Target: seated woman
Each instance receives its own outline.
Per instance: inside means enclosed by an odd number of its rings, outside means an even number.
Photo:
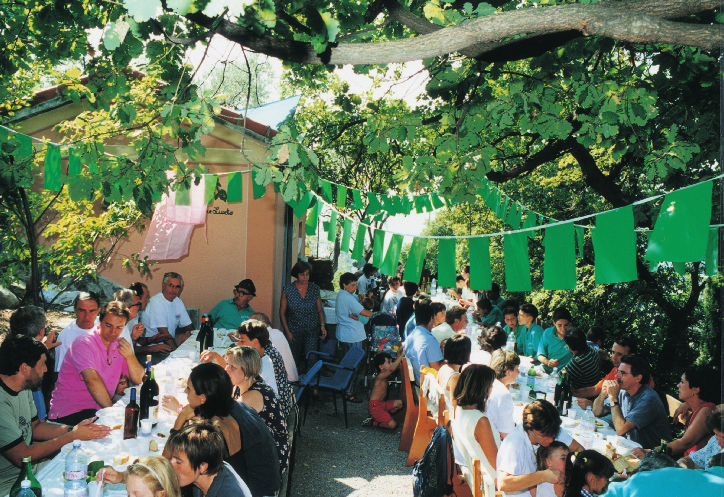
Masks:
[[[507,343],[507,337],[503,329],[499,326],[495,325],[486,327],[478,337],[478,342],[481,350],[471,353],[470,362],[477,364],[489,365],[493,352],[502,348]]]
[[[251,407],[234,401],[232,395],[233,387],[229,376],[221,366],[213,363],[205,363],[192,368],[185,391],[189,403],[179,410],[179,401],[173,397],[166,395],[162,401],[163,407],[171,412],[179,412],[172,431],[177,431],[197,419],[216,422],[223,435],[226,446],[225,459],[248,486],[254,497],[272,495],[280,489],[279,457],[270,431],[264,422]]]
[[[465,335],[459,332],[445,341],[443,353],[444,363],[438,372],[437,377],[438,383],[445,392],[446,397],[448,401],[454,408],[456,405],[451,393],[455,390],[462,367],[469,362],[471,351],[471,340]]]
[[[536,456],[537,469],[541,471],[549,469],[553,469],[559,471],[564,477],[571,472],[572,460],[569,448],[565,443],[555,440],[547,446],[539,446]],[[537,485],[536,497],[563,497],[565,485],[565,479],[560,483],[554,483],[544,482]]]
[[[96,480],[112,483],[120,483],[125,482],[128,496],[141,497],[181,497],[181,491],[177,475],[168,459],[160,456],[151,456],[138,459],[128,466],[125,472],[119,473],[111,467],[105,467],[97,475]]]
[[[687,408],[683,409],[683,414],[675,417],[675,421],[684,424],[685,431],[682,437],[669,443],[667,447],[673,457],[686,456],[690,453],[706,446],[713,434],[712,430],[706,425],[706,417],[717,408],[713,401],[717,400],[719,394],[718,379],[718,373],[706,366],[691,365],[686,368],[677,387],[679,392],[679,399],[686,404]],[[641,459],[650,450],[642,449],[635,449],[631,452]]]
[[[496,473],[496,462],[500,438],[498,431],[494,428],[485,414],[486,404],[496,378],[496,374],[490,367],[483,365],[471,364],[461,372],[453,394],[457,404],[452,422],[455,441],[462,446],[470,468],[474,458],[479,458],[481,462],[481,468],[494,480]]]
[[[593,495],[601,495],[606,493],[609,482],[615,471],[613,464],[607,457],[594,450],[584,450],[576,456],[575,461],[567,478],[566,486],[564,494],[567,497],[589,497]]]
[[[280,467],[282,474],[287,469],[289,460],[289,436],[286,420],[282,415],[276,394],[263,380],[260,375],[261,365],[261,358],[257,350],[248,346],[230,348],[225,354],[226,370],[234,386],[233,398],[253,408],[260,416],[272,433],[279,456]]]

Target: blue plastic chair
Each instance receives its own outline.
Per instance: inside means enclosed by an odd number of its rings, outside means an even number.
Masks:
[[[310,382],[317,376],[323,365],[323,361],[319,360],[303,375],[299,379],[299,383],[300,387],[296,395],[296,405],[301,406],[301,401],[305,393],[308,389]],[[306,407],[303,422],[304,424],[306,421]],[[301,426],[298,422],[297,425],[299,427]],[[307,396],[309,395],[307,392]]]
[[[335,374],[331,377],[321,376],[317,371],[314,381],[309,382],[308,386],[318,389],[332,392],[335,410],[336,415],[338,412],[336,398],[337,393],[342,394],[345,423],[345,427],[348,428],[347,411],[347,392],[351,390],[356,371],[363,360],[365,355],[365,351],[356,345],[347,352],[342,360],[339,364],[335,364],[319,361],[315,364],[315,368],[320,363],[335,370]],[[306,418],[309,402],[308,395],[305,401],[305,406],[304,421]]]

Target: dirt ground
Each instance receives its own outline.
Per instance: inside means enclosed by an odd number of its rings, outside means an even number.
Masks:
[[[59,332],[67,326],[71,320],[75,319],[75,313],[64,311],[62,306],[51,306],[51,308],[46,311],[46,318],[47,322],[46,327],[46,332],[55,331]],[[3,309],[5,310],[0,310],[0,333],[9,331],[9,319],[14,310]]]

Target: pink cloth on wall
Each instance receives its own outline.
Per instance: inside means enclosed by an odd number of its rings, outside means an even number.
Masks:
[[[183,206],[175,205],[176,195],[176,191],[169,191],[167,194],[169,200],[166,205],[166,219],[170,222],[195,225],[200,224],[205,224],[207,214],[208,206],[205,202],[205,177],[202,178],[198,185],[195,185],[194,181],[191,181],[190,196],[191,202],[191,206]]]

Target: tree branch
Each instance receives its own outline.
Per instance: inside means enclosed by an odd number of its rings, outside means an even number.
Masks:
[[[575,158],[579,165],[583,174],[583,178],[585,183],[609,202],[616,208],[625,206],[631,204],[635,199],[624,193],[619,186],[608,177],[601,172],[589,150],[572,137],[571,140],[570,153]]]

